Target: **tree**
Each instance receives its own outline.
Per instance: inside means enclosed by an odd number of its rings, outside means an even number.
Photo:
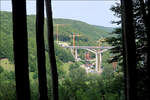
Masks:
[[[54,48],[53,32],[53,26],[52,11],[51,4],[51,0],[45,0],[46,6],[47,21],[48,35],[48,43],[49,57],[50,62],[51,66],[52,81],[52,90],[53,100],[58,100],[59,96],[58,98],[58,77],[56,63]]]
[[[144,21],[143,13],[148,11],[147,8],[146,4],[148,3],[144,2],[145,4],[140,5],[140,1],[142,2],[142,0],[136,0],[133,4],[134,17],[134,28],[135,32],[136,46],[136,53],[137,59],[136,57],[137,63],[137,68],[136,66],[137,72],[137,85],[138,99],[140,100],[144,98],[147,100],[149,99],[149,93],[148,89],[149,85],[149,76],[148,71],[149,67],[147,63],[148,61],[147,57],[148,53],[148,44],[147,40],[148,40],[146,27]],[[121,33],[122,29],[120,28],[121,29],[117,29],[113,32],[111,33],[116,34],[115,37],[111,38],[108,42],[114,46],[116,47],[112,49],[112,53],[116,53],[114,55],[114,59],[112,60],[118,60],[122,65],[122,57],[123,53],[122,48],[122,36],[120,36],[122,32]],[[121,14],[121,8],[119,4],[117,4],[117,6],[112,7],[111,10],[114,11],[116,16],[120,18]],[[120,24],[121,22],[122,21],[118,21],[116,22],[112,22],[115,23]],[[146,83],[148,84],[145,84]]]
[[[115,41],[113,44],[117,43],[117,45],[113,51],[116,54],[114,59],[112,60],[116,60],[116,59],[121,61],[122,58],[123,57],[118,55],[123,55],[124,73],[126,74],[124,74],[126,86],[125,91],[126,96],[126,100],[132,100],[136,98],[137,97],[136,92],[136,81],[137,81],[135,77],[137,75],[136,68],[137,70],[136,64],[137,66],[136,57],[136,52],[135,35],[135,27],[133,26],[134,22],[133,9],[133,4],[132,0],[128,0],[128,1],[121,0],[121,7],[118,5],[117,7],[113,7],[112,10],[115,11],[115,15],[118,17],[122,16],[122,21],[119,21],[114,23],[120,24],[122,22],[122,29],[118,29],[114,32],[116,33],[119,34],[123,33],[122,34],[121,38],[119,35],[116,37],[118,38],[114,37]],[[123,49],[120,48],[122,48],[123,45]],[[122,46],[121,45],[122,43]]]
[[[30,100],[30,93],[29,78],[28,61],[28,52],[27,31],[26,8],[26,4],[25,0],[12,0],[12,4],[13,18],[13,43],[14,53],[15,65],[15,69],[16,85],[17,99],[20,100]]]
[[[36,9],[37,7],[36,12],[36,39],[37,47],[37,51],[38,61],[37,59],[38,67],[38,74],[39,84],[40,100],[48,100],[47,87],[46,69],[45,56],[45,50],[44,35],[44,0],[37,0],[36,3]]]
[[[149,89],[150,89],[149,85],[150,83],[150,75],[149,77],[150,69],[150,50],[149,52],[150,48],[150,19],[149,21],[150,13],[150,1],[149,0],[143,1],[145,0],[139,0],[140,6],[141,15],[142,17],[145,28],[145,32],[147,36],[147,43],[146,47],[147,45],[146,50],[146,54],[145,52],[146,56],[146,61],[144,62],[146,62],[145,66],[146,64],[145,68],[146,66],[147,79],[146,79],[147,81],[146,84],[147,82],[146,87],[147,89],[145,94],[146,98],[150,98],[149,91],[150,93]]]
[[[126,77],[125,75],[126,81],[126,100],[136,100],[137,95],[136,92],[136,85],[137,81],[135,76],[137,75],[136,70],[136,51],[135,36],[133,22],[133,4],[132,0],[124,1],[126,0],[121,0],[122,10],[122,26],[123,30],[122,34],[123,40],[122,39],[123,43],[123,57],[125,73]]]
[[[148,40],[148,49],[147,53],[148,51],[148,57],[147,62],[148,72],[147,70],[149,76],[150,70],[150,50],[149,52],[150,48],[150,20],[148,20],[148,24],[149,30],[147,31],[149,31],[148,35],[149,33]],[[150,0],[148,0],[148,18],[150,18]],[[148,89],[150,89],[150,85],[149,87],[150,81],[150,75],[148,78],[148,83],[147,81],[148,85],[147,83]],[[148,98],[150,98],[150,95],[148,94]],[[146,93],[150,93],[150,91],[146,91],[148,92]]]
[[[68,78],[65,79],[63,83],[64,89],[66,90],[64,94],[68,96],[65,98],[76,100],[85,100],[80,98],[84,97],[81,95],[84,94],[85,90],[86,92],[87,86],[86,82],[87,78],[87,75],[85,69],[77,67],[74,67],[74,68],[70,70]]]

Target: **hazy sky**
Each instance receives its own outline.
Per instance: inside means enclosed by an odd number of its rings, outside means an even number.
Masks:
[[[102,1],[104,0],[98,1],[79,1],[69,1],[65,0],[67,1],[54,1],[52,2],[53,12],[53,17],[56,18],[60,18],[73,19],[83,21],[89,23],[89,24],[98,25],[109,27],[116,27],[116,25],[112,24],[111,23],[112,20],[117,20],[119,19],[114,16],[112,11],[110,11],[111,6],[115,4],[116,1],[110,0]],[[36,4],[34,0],[31,0],[27,1],[27,14],[35,14],[36,8],[35,4]],[[5,0],[1,1],[0,2],[0,10],[3,11],[12,11],[11,8],[11,1]]]

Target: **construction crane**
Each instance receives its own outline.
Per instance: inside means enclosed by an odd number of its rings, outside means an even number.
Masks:
[[[74,31],[72,35],[69,36],[73,37],[73,46],[75,46],[75,41],[77,35],[78,37],[83,35],[78,34],[75,34]],[[73,56],[74,54],[76,59],[77,57],[77,49],[73,49]]]
[[[75,46],[75,37],[78,36],[78,37],[83,35],[73,33],[71,36],[72,38],[73,36],[73,46]]]
[[[56,26],[56,36],[57,42],[58,44],[58,40],[59,36],[58,37],[59,33],[59,26],[64,26],[69,25],[71,24],[56,24],[53,26]]]

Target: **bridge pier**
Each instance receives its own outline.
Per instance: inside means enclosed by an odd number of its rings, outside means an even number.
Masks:
[[[75,60],[78,61],[78,56],[77,49],[74,49],[75,56]]]
[[[100,73],[102,72],[102,54],[98,52],[94,53],[96,54],[96,71]]]
[[[73,56],[75,59],[75,61],[78,61],[78,53],[76,48],[71,48],[71,52]]]
[[[102,53],[105,52],[110,49],[114,47],[103,47],[89,46],[64,46],[64,48],[70,48],[73,56],[74,56],[76,62],[77,60],[78,62],[78,56],[77,49],[82,49],[87,50],[95,54],[96,58],[96,71],[99,73],[103,72],[102,71]]]

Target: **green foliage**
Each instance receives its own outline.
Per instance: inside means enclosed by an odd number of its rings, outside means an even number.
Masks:
[[[123,92],[122,79],[123,77],[121,73],[117,72],[113,73],[112,67],[111,66],[106,59],[109,58],[109,52],[103,54],[104,60],[103,58],[104,65],[103,63],[104,68],[103,73],[100,75],[95,73],[91,73],[87,74],[85,70],[86,69],[81,68],[80,65],[85,62],[79,63],[74,62],[74,59],[69,49],[64,49],[56,44],[55,45],[55,52],[56,58],[59,77],[59,92],[60,100],[102,100],[103,95],[104,96],[106,100],[116,100],[116,97],[123,97],[122,90]],[[58,23],[61,24],[71,24],[69,25],[60,27],[59,30],[59,35],[60,33],[59,39],[63,41],[66,41],[72,43],[72,38],[68,36],[73,32],[79,33],[83,36],[81,37],[77,37],[76,40],[76,45],[97,45],[95,42],[101,37],[107,37],[109,33],[106,30],[106,28],[97,26],[90,25],[86,23],[78,21],[65,19],[54,19],[54,24]],[[29,15],[31,16],[27,16],[28,30],[28,44],[29,60],[30,80],[31,96],[31,100],[36,100],[39,98],[38,87],[37,61],[37,57],[35,33],[35,16],[33,15]],[[1,33],[0,54],[0,58],[8,58],[9,61],[13,62],[13,53],[12,30],[12,26],[11,13],[5,12],[1,12],[1,18],[0,23],[2,23],[1,27],[0,25],[2,35]],[[5,70],[2,65],[2,67],[0,67],[0,100],[16,100],[15,82],[15,78],[14,71],[9,71]],[[46,65],[47,71],[46,69],[47,74],[48,94],[50,100],[51,98],[51,91],[52,93],[51,86],[52,88],[51,79],[51,74],[50,70],[51,70],[49,62],[48,54],[46,51]],[[45,48],[47,45],[46,26],[45,29]],[[84,52],[83,50],[79,50],[79,54],[84,58]],[[56,27],[54,27],[54,34],[56,33]],[[93,58],[96,55],[92,55]],[[56,38],[56,35],[53,37]],[[7,90],[8,92],[5,91]]]
[[[38,88],[39,90],[38,85],[38,81],[37,80],[33,80],[35,81],[31,84],[30,88],[31,92],[31,100],[38,100],[39,99],[39,95],[38,90],[39,92]]]
[[[65,91],[64,94],[66,97],[64,97],[68,99],[67,100],[73,99],[82,100],[81,97],[80,99],[82,92],[83,94],[86,88],[87,87],[85,82],[87,77],[85,70],[81,68],[75,68],[73,69],[69,72],[69,77],[65,79],[62,85]]]
[[[36,71],[33,75],[33,79],[37,79],[38,77],[38,73]]]
[[[118,64],[122,64],[123,54],[123,48],[122,43],[121,32],[122,32],[121,28],[117,28],[111,33],[115,35],[115,37],[109,37],[107,41],[107,42],[113,46],[115,47],[111,49],[111,53],[113,54],[112,56],[112,60],[111,58],[110,62],[117,61],[120,63]]]
[[[72,81],[75,85],[77,82],[77,85],[80,81],[80,84],[84,83],[85,79],[86,81],[87,76],[85,70],[86,69],[80,68],[76,68],[72,69],[69,73],[69,77],[73,80]]]
[[[142,13],[144,12],[142,11],[141,11],[141,7],[140,2],[142,1],[136,0],[133,5],[134,16],[133,20],[134,19],[135,40],[136,44],[136,56],[137,68],[136,73],[137,71],[137,76],[135,74],[135,77],[137,77],[137,92],[138,96],[137,94],[139,100],[144,99],[144,98],[148,100],[150,98],[146,96],[149,94],[147,88],[148,87],[150,86],[145,85],[146,79],[147,81],[146,76],[148,79],[149,73],[147,73],[148,69],[147,66],[148,68],[146,61],[147,63],[147,57],[146,59],[147,51],[147,35],[145,23],[143,19],[144,18]],[[122,35],[122,30],[121,28],[114,29],[116,30],[111,33],[116,35],[114,36],[116,37],[112,37],[108,39],[108,42],[112,45],[116,47],[114,48],[113,48],[111,52],[114,54],[113,57],[112,61],[117,61],[121,64],[120,65],[122,64],[123,56],[122,58],[123,52],[122,40],[121,33]],[[114,15],[120,18],[122,13],[121,12],[121,5],[118,3],[110,9],[116,14]],[[117,21],[112,22],[118,24],[121,24],[121,20]],[[145,8],[143,7],[142,9],[145,9],[146,7],[147,9],[146,4],[144,4],[145,6]],[[116,86],[119,83],[115,83]],[[119,92],[122,93],[122,92],[123,91]],[[121,81],[120,79],[119,82]],[[147,2],[143,2],[145,3]]]
[[[13,46],[12,39],[12,35],[4,33],[5,32],[1,31],[0,40],[0,58],[7,58],[11,61],[13,62],[13,47],[12,44]],[[2,37],[4,38],[1,38]]]
[[[16,100],[16,93],[15,89],[16,91],[15,85],[15,81],[8,81],[10,82],[4,81],[2,83],[2,80],[0,80],[0,100]],[[4,76],[3,75],[3,77],[4,77]],[[1,77],[0,76],[0,78],[1,78]]]
[[[69,66],[69,71],[73,70],[74,69],[79,68],[79,64],[76,62],[72,64]]]
[[[5,70],[4,71],[0,73],[0,100],[16,100],[16,94],[15,89],[16,91],[15,85],[15,81],[14,72],[11,71],[9,72]]]
[[[56,44],[55,45],[55,54],[59,59],[65,63],[65,62],[74,61],[74,59],[70,51],[70,50],[65,49],[61,47]]]
[[[0,64],[0,74],[4,71],[3,66],[2,68]]]
[[[105,98],[107,100],[123,100],[124,95],[123,92],[124,87],[123,80],[123,73],[119,72],[113,72],[112,67],[110,66],[105,66],[105,69],[104,69],[102,74],[101,75],[92,73],[87,74],[84,69],[83,69],[79,67],[80,65],[76,63],[75,64],[71,64],[70,67],[68,76],[65,77],[63,81],[61,85],[60,83],[60,96],[61,100],[102,100],[102,98]]]
[[[59,31],[60,35],[61,34],[66,32],[66,34],[71,35],[72,32],[79,33],[83,34],[83,36],[86,36],[93,40],[99,39],[100,37],[104,37],[108,36],[109,32],[105,31],[105,28],[104,28],[100,26],[96,27],[98,26],[91,25],[84,22],[79,21],[75,20],[67,19],[54,19],[54,24],[66,24],[66,26],[60,26]]]

